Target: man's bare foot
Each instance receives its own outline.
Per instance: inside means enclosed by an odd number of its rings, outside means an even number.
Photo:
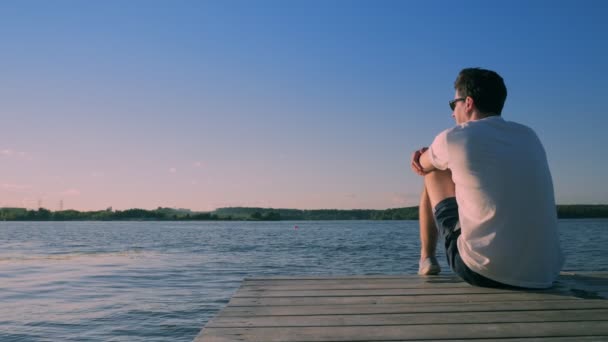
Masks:
[[[419,267],[418,274],[421,275],[436,275],[440,273],[441,269],[436,257],[432,256],[433,257],[429,257],[422,259],[419,263]]]

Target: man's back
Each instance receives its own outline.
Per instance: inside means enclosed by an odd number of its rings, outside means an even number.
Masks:
[[[560,270],[563,260],[560,250],[553,187],[544,149],[536,135],[530,128],[516,123],[504,121],[500,116],[491,116],[486,118],[467,122],[439,134],[430,148],[432,163],[439,169],[450,168],[456,189],[456,197],[462,233],[458,241],[458,249],[465,264],[474,271],[486,277],[505,284],[524,287],[549,287]]]

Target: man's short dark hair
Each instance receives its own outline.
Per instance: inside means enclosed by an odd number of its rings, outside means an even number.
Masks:
[[[469,97],[473,98],[475,105],[481,113],[490,115],[491,114],[500,115],[502,111],[507,95],[507,90],[502,77],[493,71],[479,68],[466,68],[461,70],[453,86],[461,97]]]

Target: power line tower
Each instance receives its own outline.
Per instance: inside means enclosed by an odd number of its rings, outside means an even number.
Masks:
[[[39,198],[37,203],[38,207],[37,210],[38,208],[38,210],[42,208],[42,200],[40,199]]]
[[[60,200],[59,205],[59,211],[63,211],[63,200]]]

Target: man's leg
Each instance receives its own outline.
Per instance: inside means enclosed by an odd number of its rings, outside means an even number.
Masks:
[[[420,262],[429,257],[434,257],[436,254],[436,246],[438,238],[438,233],[433,214],[433,212],[425,186],[422,192],[420,200],[419,211],[420,237],[421,245]]]
[[[438,232],[433,212],[436,205],[444,199],[455,196],[455,187],[451,177],[451,173],[449,170],[443,171],[437,170],[430,173],[425,176],[425,185],[421,196],[419,210],[420,235],[421,245],[421,253],[419,265],[419,274],[423,275],[436,274],[440,272],[440,268],[435,258],[436,252],[436,246],[438,238]]]

